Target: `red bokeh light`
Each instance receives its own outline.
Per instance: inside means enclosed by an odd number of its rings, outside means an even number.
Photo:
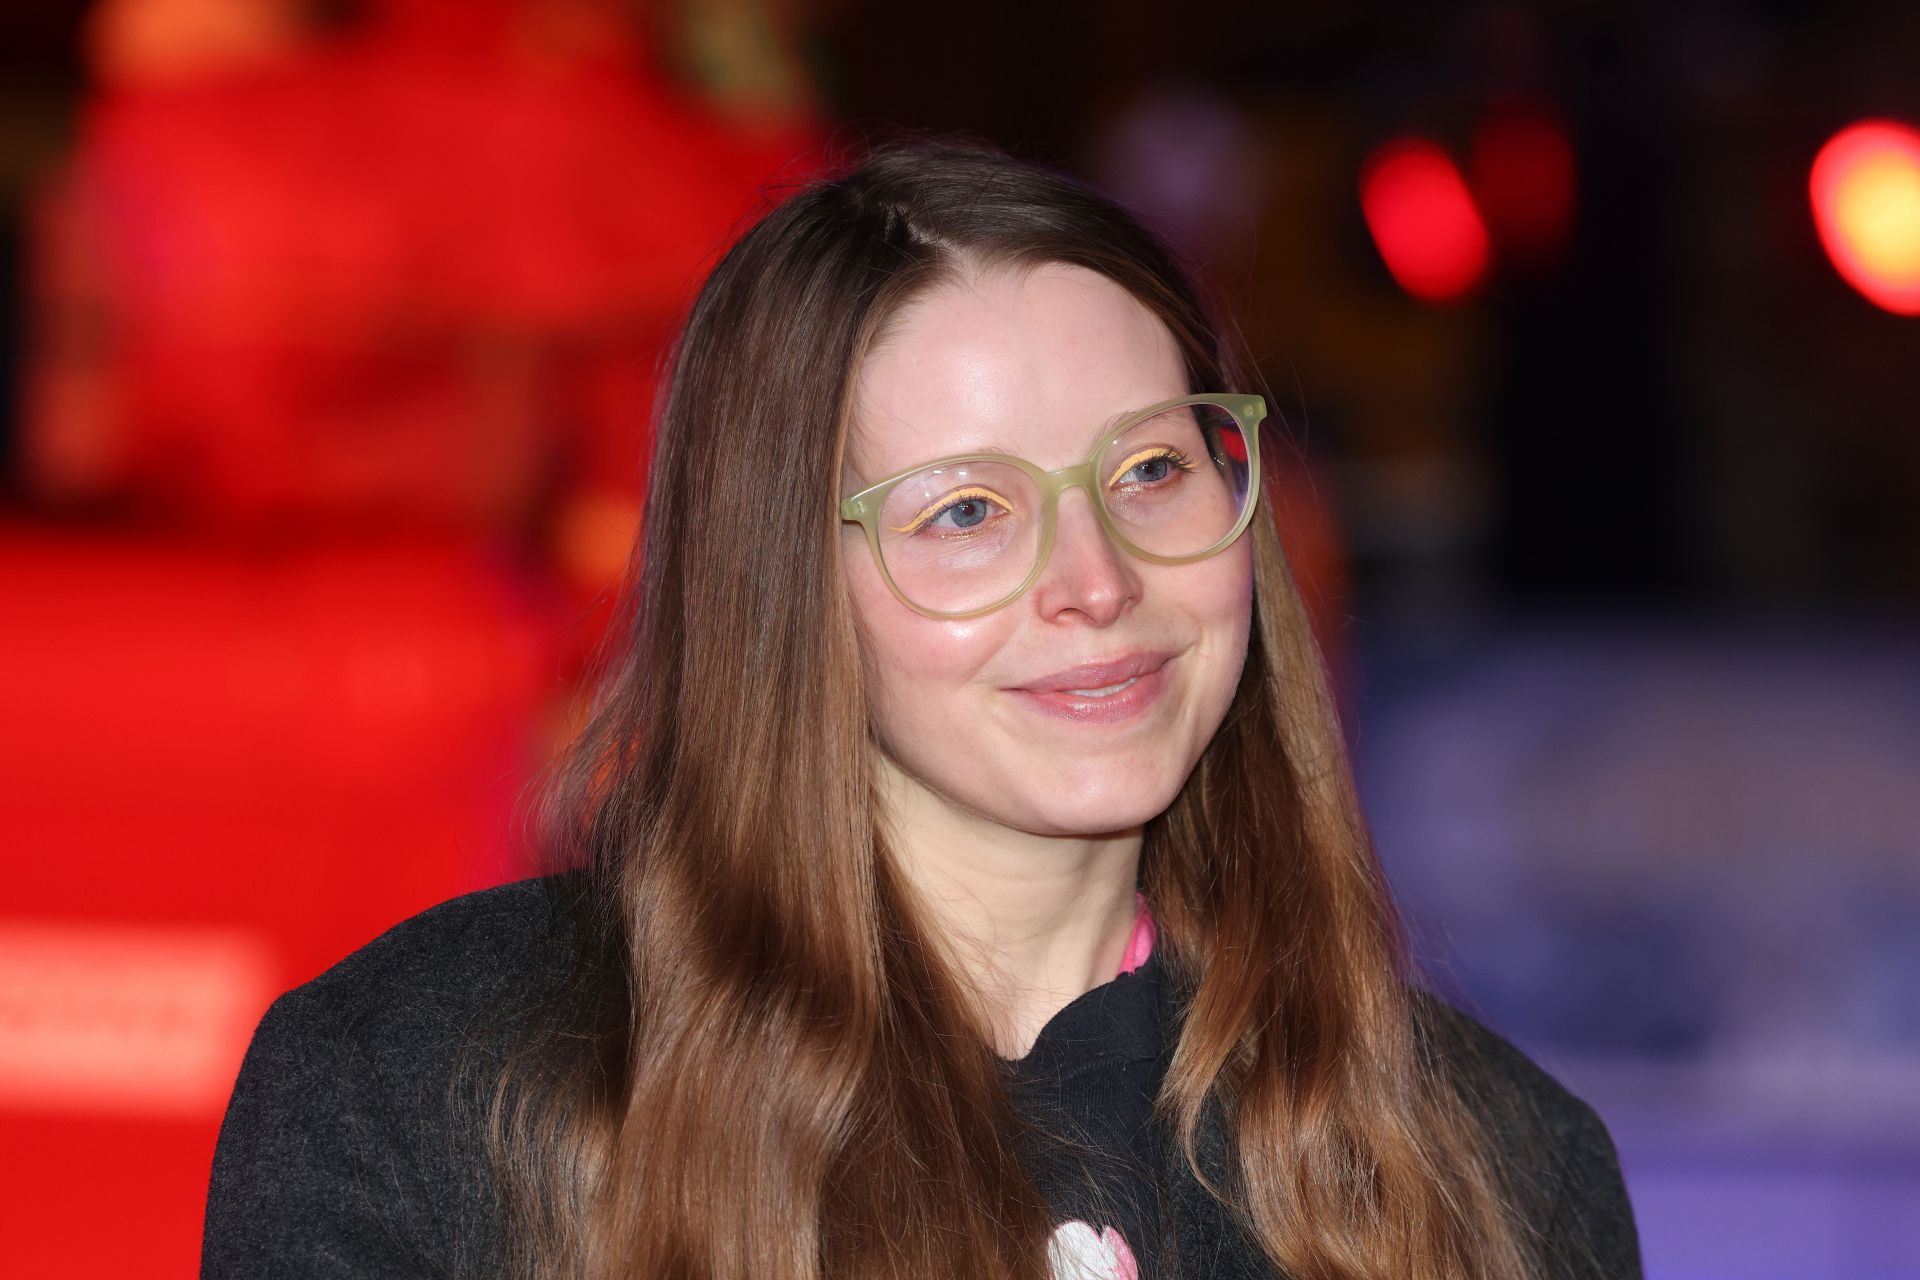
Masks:
[[[1859,122],[1839,132],[1820,150],[1812,166],[1809,188],[1816,229],[1838,273],[1873,303],[1898,315],[1920,315],[1920,131],[1896,122],[1877,120]]]
[[[1411,296],[1432,303],[1449,303],[1469,296],[1485,276],[1489,260],[1489,238],[1483,218],[1457,166],[1441,147],[1422,138],[1401,138],[1387,142],[1370,154],[1361,174],[1360,196],[1363,213],[1374,241],[1391,275]]]
[[[1474,127],[1470,165],[1472,189],[1504,255],[1540,264],[1556,256],[1565,245],[1573,221],[1576,187],[1574,150],[1563,119],[1549,103],[1523,100],[1503,103],[1488,110]]]

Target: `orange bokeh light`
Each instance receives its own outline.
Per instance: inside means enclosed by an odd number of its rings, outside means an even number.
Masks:
[[[1900,315],[1920,315],[1920,131],[1896,122],[1877,120],[1857,123],[1839,132],[1820,150],[1812,166],[1809,188],[1816,228],[1827,253],[1841,275],[1874,304]]]

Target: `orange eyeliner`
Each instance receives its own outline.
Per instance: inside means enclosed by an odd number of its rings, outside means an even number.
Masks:
[[[1154,446],[1136,452],[1125,460],[1107,480],[1106,484],[1110,487],[1121,477],[1142,461],[1163,457],[1169,459],[1178,469],[1191,472],[1195,468],[1183,458],[1178,451],[1168,446]]]
[[[1011,511],[1013,505],[989,488],[973,486],[945,495],[920,511],[904,526],[890,527],[890,531],[905,534],[916,532],[940,512],[957,502],[976,497],[992,501]]]

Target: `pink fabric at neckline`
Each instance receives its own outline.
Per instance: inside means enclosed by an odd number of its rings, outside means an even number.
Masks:
[[[1152,950],[1155,937],[1155,927],[1144,893],[1136,890],[1137,911],[1133,927],[1124,952],[1119,970],[1121,974],[1131,973],[1147,960]]]

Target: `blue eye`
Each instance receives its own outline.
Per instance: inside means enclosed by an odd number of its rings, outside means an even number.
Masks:
[[[1174,472],[1189,472],[1195,469],[1179,451],[1169,448],[1165,448],[1144,457],[1138,456],[1114,478],[1117,483],[1157,486],[1165,482]]]
[[[951,524],[945,527],[964,529],[975,527],[989,518],[991,504],[983,498],[967,498],[949,505],[936,514],[930,523],[938,524],[941,519],[950,514],[954,517]]]
[[[947,494],[926,507],[905,523],[893,528],[894,532],[911,535],[930,528],[937,534],[968,534],[992,522],[998,513],[1012,513],[1012,505],[991,489],[980,484]]]

